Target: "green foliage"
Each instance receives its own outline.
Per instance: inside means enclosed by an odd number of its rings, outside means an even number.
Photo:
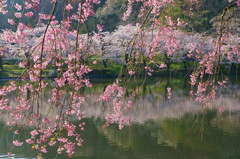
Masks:
[[[212,28],[210,21],[212,18],[222,13],[223,10],[228,4],[227,0],[199,0],[199,7],[190,4],[189,0],[175,0],[175,7],[167,7],[163,8],[162,13],[163,16],[158,18],[165,18],[165,16],[172,16],[175,21],[178,18],[180,18],[188,23],[186,29],[200,32],[203,31],[207,31]],[[100,23],[104,25],[104,31],[114,31],[118,25],[129,23],[135,24],[137,21],[137,16],[142,3],[136,2],[133,5],[133,10],[132,14],[127,22],[122,22],[122,17],[123,13],[127,10],[127,0],[101,0],[100,5],[94,5],[94,9],[96,12],[96,16],[92,17],[88,20],[88,26],[84,25],[81,26],[80,33],[84,33],[94,31],[96,23]],[[63,14],[63,10],[59,9],[64,5],[64,1],[62,2],[60,1],[57,8],[56,13],[56,19],[60,21],[67,16],[67,12]],[[40,4],[39,11],[44,11],[44,13],[49,13],[52,8],[52,4],[47,1]],[[12,18],[7,15],[6,16],[0,15],[2,22],[0,28],[10,27],[10,24],[7,23],[7,19]],[[23,22],[32,26],[35,26],[37,22],[33,20],[28,19],[24,19]],[[73,11],[76,11],[77,6],[74,0],[72,4],[74,8]],[[13,12],[15,8],[12,6],[8,7],[9,12]],[[74,29],[77,27],[77,22],[72,24]],[[189,15],[189,11],[191,11],[192,15]]]
[[[176,22],[179,17],[182,21],[183,20],[188,23],[187,24],[185,29],[191,31],[195,31],[200,32],[207,31],[212,28],[210,21],[212,18],[222,13],[222,12],[227,5],[227,1],[225,0],[199,0],[199,6],[190,4],[188,0],[176,0],[175,3],[175,7],[168,7],[164,8],[162,12],[163,12],[162,16],[158,18],[161,19],[165,18],[165,16],[171,16]]]

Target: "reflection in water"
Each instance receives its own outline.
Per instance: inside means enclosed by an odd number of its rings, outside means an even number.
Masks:
[[[120,131],[117,125],[113,125],[107,128],[103,128],[104,123],[103,118],[109,111],[104,103],[99,103],[94,99],[97,99],[104,89],[105,84],[95,84],[95,90],[86,89],[82,92],[86,98],[86,102],[84,106],[86,129],[81,135],[84,140],[84,146],[76,151],[74,158],[103,159],[157,159],[161,158],[166,159],[191,159],[195,158],[204,159],[213,159],[240,158],[240,121],[240,92],[239,85],[228,85],[232,89],[223,90],[216,102],[209,110],[204,110],[200,104],[197,104],[188,98],[187,88],[183,90],[184,84],[181,80],[175,79],[170,83],[173,90],[173,99],[168,101],[164,92],[166,92],[166,85],[170,84],[164,80],[155,82],[151,81],[147,84],[136,100],[133,108],[129,113],[132,119],[132,125]],[[37,152],[31,150],[31,146],[26,144],[21,147],[14,147],[11,142],[17,139],[22,141],[29,137],[30,128],[23,127],[20,129],[21,135],[14,134],[14,129],[9,129],[5,124],[1,124],[0,139],[0,158],[6,158],[9,151],[14,158],[33,158],[37,156]],[[56,158],[56,149],[53,148],[48,150],[49,153],[45,155],[45,158]],[[214,108],[219,105],[223,105],[225,112],[221,114]],[[49,106],[47,101],[43,101],[45,108],[42,108],[43,114]],[[67,155],[58,155],[57,158],[67,158]],[[13,100],[11,104],[15,104]]]

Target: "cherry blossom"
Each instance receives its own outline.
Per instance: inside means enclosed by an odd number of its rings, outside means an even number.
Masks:
[[[17,3],[13,6],[19,11],[22,10],[22,5],[21,5]]]
[[[72,5],[70,4],[69,3],[66,7],[66,10],[70,10],[73,9]]]
[[[22,146],[23,142],[18,142],[20,141],[17,140],[13,141],[13,144],[16,146]]]
[[[32,12],[28,12],[24,14],[26,15],[24,16],[31,17],[35,14]]]

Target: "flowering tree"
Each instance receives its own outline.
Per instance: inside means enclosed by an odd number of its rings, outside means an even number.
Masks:
[[[100,34],[96,34],[93,38],[94,44],[96,49],[100,51],[100,54],[98,55],[102,56],[102,60],[104,65],[106,65],[106,61],[109,59],[113,59],[115,62],[123,64],[124,62],[124,64],[128,63],[127,53],[128,54],[130,54],[131,49],[128,45],[132,38],[137,32],[139,28],[135,26],[129,25],[124,26],[120,25],[114,32],[101,32]]]
[[[126,22],[131,15],[134,3],[139,3],[141,7],[138,17],[139,22],[136,27],[130,27],[128,32],[122,32],[123,26],[119,27],[117,32],[102,34],[103,25],[97,25],[97,33],[93,35],[90,31],[84,35],[79,34],[82,28],[88,30],[88,18],[94,16],[94,5],[100,4],[101,0],[80,0],[74,2],[77,9],[75,12],[72,1],[66,1],[62,6],[63,11],[62,20],[56,20],[57,10],[60,0],[49,0],[51,10],[49,13],[38,11],[38,7],[43,3],[39,0],[28,0],[23,3],[16,3],[15,6],[14,18],[8,19],[8,23],[12,25],[13,29],[8,29],[2,30],[1,38],[9,44],[13,43],[24,51],[26,58],[18,65],[24,69],[17,81],[12,81],[7,85],[3,86],[0,91],[0,106],[1,114],[6,114],[10,117],[7,123],[10,126],[19,126],[23,124],[33,127],[28,140],[24,141],[14,140],[13,144],[20,147],[23,143],[32,145],[34,150],[38,150],[43,153],[47,153],[49,146],[57,146],[57,152],[60,154],[65,152],[71,157],[74,153],[76,147],[81,146],[83,141],[77,129],[84,131],[84,113],[81,108],[85,98],[80,94],[80,89],[84,87],[93,87],[86,75],[92,70],[86,64],[86,60],[92,56],[98,56],[99,52],[112,51],[113,48],[124,55],[125,63],[129,74],[128,78],[118,79],[112,84],[107,87],[104,92],[99,98],[99,102],[107,102],[109,109],[113,111],[106,116],[106,126],[117,122],[121,130],[125,124],[130,124],[130,117],[126,116],[124,112],[131,108],[133,97],[138,94],[138,89],[132,91],[129,97],[125,96],[129,82],[135,74],[135,70],[139,69],[145,69],[149,76],[153,72],[152,65],[159,62],[157,56],[160,54],[164,55],[166,59],[171,59],[181,48],[181,39],[184,39],[189,34],[180,34],[178,30],[183,26],[187,24],[180,19],[174,20],[168,16],[164,17],[164,22],[159,18],[164,7],[172,8],[174,0],[128,0],[128,7],[122,18]],[[238,46],[230,44],[227,40],[231,37],[235,39],[232,34],[228,34],[227,30],[227,26],[222,20],[220,30],[211,41],[211,49],[207,52],[203,49],[203,45],[197,41],[194,43],[189,42],[186,48],[189,56],[195,56],[198,60],[198,65],[191,75],[192,96],[196,97],[196,101],[202,103],[208,107],[216,97],[217,84],[225,85],[227,78],[220,79],[218,75],[220,71],[220,66],[226,55],[227,50],[224,44],[228,43],[228,48],[233,48],[227,54],[239,57],[239,50]],[[59,71],[59,76],[54,79],[54,83],[51,87],[43,78],[43,72],[49,65],[53,65]],[[53,106],[43,111],[42,103],[42,99],[46,97],[44,92],[47,88],[51,88],[51,92],[48,96],[49,102]],[[231,0],[231,4],[223,11],[222,18],[228,12],[228,8],[240,6],[240,0],[235,1]],[[0,0],[0,12],[6,15],[7,0]],[[25,19],[30,19],[35,17],[37,22],[37,28],[27,24]],[[103,42],[113,44],[101,49],[94,47],[94,42],[102,48],[101,38]],[[11,105],[9,101],[9,94],[15,94],[15,104]],[[193,6],[199,0],[186,0]],[[73,119],[79,120],[82,123],[74,126]],[[53,107],[57,108],[53,114],[49,113],[41,113],[52,111]],[[171,88],[167,88],[169,99],[171,96]],[[14,53],[18,53],[13,49],[9,48]],[[105,52],[100,54],[106,56]],[[72,24],[77,24],[75,28]]]

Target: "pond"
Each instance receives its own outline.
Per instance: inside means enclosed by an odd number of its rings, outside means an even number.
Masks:
[[[202,105],[196,103],[190,99],[188,95],[189,89],[187,86],[187,81],[181,78],[173,78],[169,79],[161,78],[154,78],[147,81],[142,90],[136,98],[134,106],[130,111],[132,124],[130,126],[126,126],[121,130],[118,129],[118,125],[112,125],[108,127],[103,127],[104,123],[104,116],[107,112],[103,105],[96,103],[96,100],[103,91],[108,83],[112,83],[112,80],[107,80],[93,79],[93,89],[86,89],[82,90],[86,100],[84,108],[86,125],[85,131],[80,133],[83,139],[83,147],[76,149],[73,158],[84,159],[178,159],[240,159],[240,83],[232,80],[228,84],[228,88],[219,90],[219,97],[213,106],[204,109]],[[11,141],[18,139],[22,141],[29,137],[30,128],[22,126],[19,130],[21,134],[20,136],[15,134],[13,129],[9,128],[3,120],[0,126],[0,158],[36,158],[38,152],[32,151],[31,145],[25,144],[20,147],[15,147]],[[66,154],[57,155],[56,148],[50,148],[47,154],[44,154],[44,158],[50,159],[55,158],[63,159],[68,158]],[[172,89],[172,99],[168,101],[166,89],[170,85]],[[224,112],[218,110],[217,105],[222,105]]]

